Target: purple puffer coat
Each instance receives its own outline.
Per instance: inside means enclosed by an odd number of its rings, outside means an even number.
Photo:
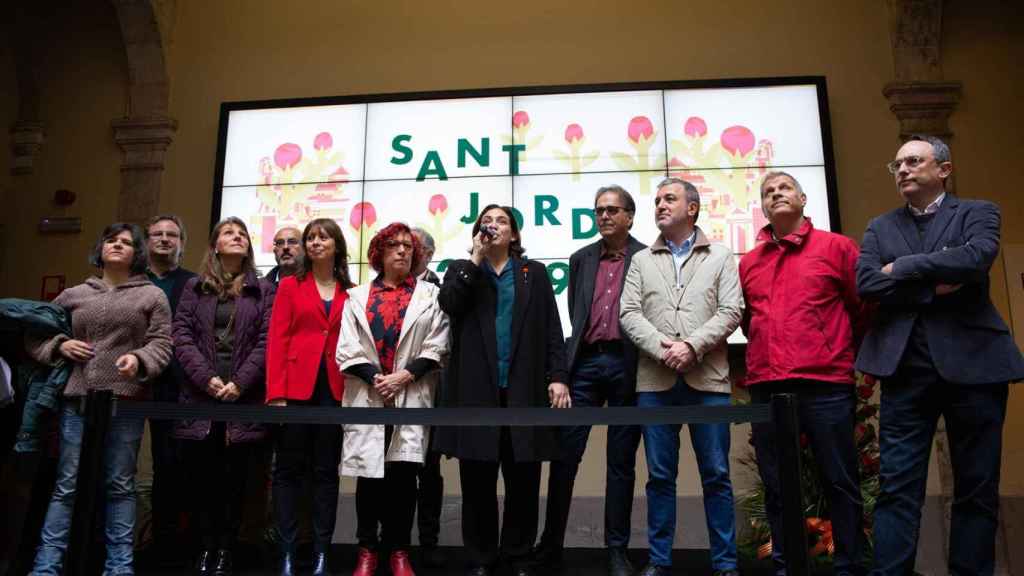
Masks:
[[[173,326],[175,354],[186,376],[179,397],[180,403],[219,403],[208,383],[216,374],[214,320],[218,300],[216,295],[203,291],[199,278],[193,278],[186,284],[176,310]],[[233,350],[231,378],[224,380],[234,382],[239,388],[242,395],[233,403],[262,404],[265,396],[265,355],[267,334],[275,290],[274,285],[250,272],[236,301],[234,321]],[[266,437],[269,429],[266,425],[257,423],[229,422],[227,426],[227,439],[229,443],[258,441]],[[181,420],[176,427],[174,434],[176,438],[190,440],[204,439],[210,433],[212,422],[204,420]]]

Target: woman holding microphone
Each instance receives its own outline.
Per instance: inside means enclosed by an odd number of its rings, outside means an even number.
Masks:
[[[570,404],[561,325],[550,280],[542,263],[524,259],[520,230],[511,207],[488,205],[473,226],[473,246],[469,260],[454,261],[448,267],[439,296],[440,307],[449,315],[452,335],[451,358],[446,384],[441,393],[441,406],[502,408],[543,407],[567,408]],[[511,564],[517,576],[529,575],[530,550],[537,531],[541,462],[559,457],[557,429],[550,427],[505,426],[484,428],[468,427],[441,428],[436,431],[438,451],[459,459],[463,495],[462,536],[471,560],[471,575],[486,576],[493,572],[499,555],[497,477],[500,468],[506,485],[500,552]]]

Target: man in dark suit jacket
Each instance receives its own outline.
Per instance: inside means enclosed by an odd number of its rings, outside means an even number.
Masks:
[[[881,378],[880,446],[881,454],[881,486],[874,517],[875,574],[907,574],[913,571],[931,445],[938,417],[943,415],[949,437],[954,483],[948,570],[955,574],[993,574],[1002,437],[1009,382],[1024,378],[1024,360],[989,296],[989,270],[999,251],[1000,213],[994,203],[959,199],[945,193],[945,181],[953,171],[948,146],[932,136],[912,136],[888,166],[907,205],[873,219],[866,230],[856,271],[859,295],[880,305],[875,323],[866,336],[855,364],[859,371]]]
[[[619,327],[619,298],[632,255],[647,247],[630,235],[636,204],[629,193],[619,186],[600,187],[596,195],[594,211],[601,239],[575,252],[570,258],[569,291],[568,299],[573,331],[567,346],[573,406],[635,406],[637,352],[630,340],[622,337]],[[605,543],[609,551],[609,575],[614,576],[631,576],[632,568],[626,553],[630,536],[630,518],[635,477],[635,458],[641,434],[639,426],[609,426],[608,431],[605,512]],[[575,477],[586,447],[590,426],[563,427],[564,459],[551,462],[545,527],[535,554],[539,563],[549,565],[560,562]]]

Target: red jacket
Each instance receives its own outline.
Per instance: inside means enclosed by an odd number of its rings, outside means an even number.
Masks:
[[[309,400],[312,396],[321,360],[326,359],[330,388],[336,400],[341,401],[344,385],[344,378],[335,361],[335,355],[344,305],[348,296],[340,284],[336,287],[329,319],[312,274],[308,274],[302,281],[293,276],[282,279],[278,287],[272,312],[266,349],[267,363],[266,399]]]
[[[776,242],[772,240],[770,225],[762,229],[758,236],[759,245],[740,259],[739,272],[746,305],[742,326],[748,341],[746,357],[747,369],[744,385],[790,379],[809,379],[852,384],[854,380],[853,366],[857,349],[867,323],[867,310],[857,295],[855,269],[859,249],[854,241],[842,235],[815,229],[808,218],[800,229]]]

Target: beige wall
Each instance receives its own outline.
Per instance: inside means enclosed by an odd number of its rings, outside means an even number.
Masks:
[[[726,10],[719,4],[670,1],[630,2],[604,0],[568,3],[526,0],[517,4],[439,0],[434,2],[353,0],[286,3],[267,0],[178,1],[170,46],[171,114],[180,125],[167,157],[160,209],[180,213],[193,233],[185,264],[197,265],[209,221],[219,106],[222,101],[532,85],[820,74],[827,77],[843,229],[858,240],[869,218],[899,203],[883,165],[896,150],[898,125],[880,91],[893,74],[885,2],[732,2]],[[112,9],[87,10],[73,6],[38,42],[49,63],[41,89],[48,136],[33,176],[12,179],[18,192],[4,212],[3,245],[8,251],[3,264],[19,274],[2,276],[4,294],[34,296],[42,273],[65,271],[73,283],[88,272],[83,256],[101,225],[115,217],[119,159],[108,125],[125,107],[125,70],[123,49]],[[952,119],[958,188],[964,196],[993,199],[1003,205],[1005,239],[1024,242],[1024,206],[1006,175],[1022,156],[1017,112],[1002,102],[1019,103],[1023,88],[1015,67],[1024,54],[1022,26],[1008,2],[981,0],[970,3],[946,2],[944,53],[946,78],[964,81],[964,100]],[[1003,492],[1024,494],[1024,423],[1011,415],[1024,413],[1024,392],[1014,392],[1007,426]],[[83,216],[83,234],[70,237],[40,237],[34,230],[40,215],[63,215],[49,203],[53,190],[62,186],[79,192],[79,202],[66,213]],[[590,450],[582,492],[600,494],[603,457]],[[993,297],[1005,313],[1006,297],[1000,269],[994,270]],[[680,478],[684,494],[697,492],[697,479],[691,473]],[[746,452],[745,427],[735,428],[735,453]],[[0,119],[5,119],[4,93],[0,90]],[[20,249],[28,242],[39,250]]]

